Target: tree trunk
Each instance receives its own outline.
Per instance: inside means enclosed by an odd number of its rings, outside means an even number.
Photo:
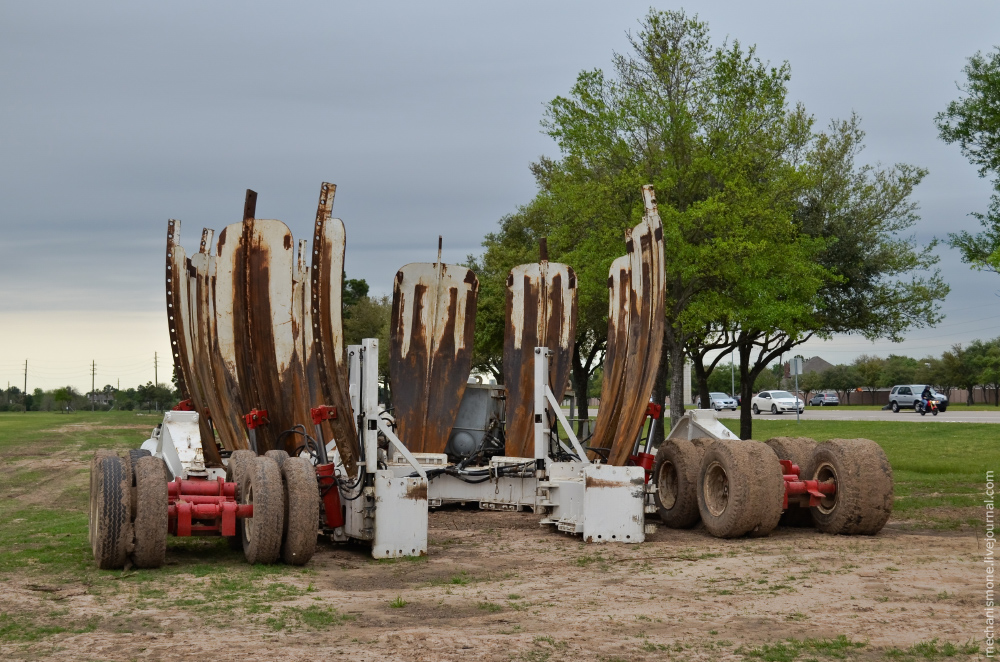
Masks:
[[[671,426],[675,425],[685,413],[684,386],[684,364],[686,356],[681,346],[670,348],[668,364],[670,368],[670,373],[671,385],[670,394],[671,406],[670,410]]]
[[[708,387],[707,383],[708,375],[705,369],[703,358],[700,355],[692,359],[692,361],[700,404],[700,408],[710,408],[710,401]]]
[[[739,343],[739,361],[741,380],[740,388],[741,396],[740,427],[740,439],[752,439],[752,414],[751,405],[753,380],[750,376],[750,357],[754,345],[747,343]]]
[[[589,419],[589,408],[587,399],[590,373],[589,366],[584,364],[584,359],[581,355],[580,341],[574,342],[571,380],[575,397],[577,402],[576,413],[578,420],[576,433],[578,438],[583,438],[585,424]]]
[[[654,421],[655,425],[650,440],[650,448],[658,448],[665,438],[668,428],[665,427],[671,419],[664,416],[663,409],[667,395],[667,379],[669,372],[669,367],[670,363],[669,354],[664,346],[656,379],[653,385],[652,396],[653,402],[657,404],[661,407],[659,418]],[[673,404],[673,398],[671,395],[671,401]]]

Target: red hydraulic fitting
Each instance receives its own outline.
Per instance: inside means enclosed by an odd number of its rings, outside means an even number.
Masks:
[[[194,411],[194,405],[193,400],[189,398],[179,402],[173,409],[175,411]]]
[[[321,405],[310,410],[312,419],[314,424],[318,425],[327,420],[333,420],[337,418],[337,408],[334,406]]]
[[[248,429],[252,430],[260,426],[268,424],[268,411],[264,410],[252,409],[249,413],[244,416],[244,419]]]
[[[651,476],[655,458],[654,454],[644,453],[639,453],[635,455],[630,455],[628,459],[636,466],[640,466],[644,468],[645,476],[645,482],[649,483]],[[656,406],[651,404],[650,406]]]
[[[324,510],[324,524],[331,529],[344,526],[344,521],[339,494],[339,490],[334,473],[335,465],[332,462],[315,466]]]
[[[655,419],[659,419],[662,411],[662,406],[656,403],[651,402],[647,404],[646,415],[647,417],[651,417]]]

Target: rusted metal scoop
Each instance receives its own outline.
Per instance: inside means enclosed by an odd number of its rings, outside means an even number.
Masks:
[[[476,306],[479,282],[474,273],[464,266],[442,264],[440,239],[436,263],[412,263],[404,266],[396,273],[390,331],[390,375],[395,418],[401,439],[412,452],[444,453],[470,374]]]
[[[536,347],[548,347],[553,353],[550,368],[549,385],[558,398],[565,390],[570,374],[577,316],[577,286],[575,273],[568,265],[548,262],[543,240],[542,260],[538,263],[516,266],[507,277],[506,322],[503,360],[504,380],[507,396],[506,453],[513,457],[534,457],[533,426],[534,396],[533,386],[534,352]]]
[[[605,359],[600,408],[590,446],[610,449],[608,464],[621,466],[625,463],[644,421],[646,409],[659,364],[664,326],[664,301],[665,285],[663,233],[652,186],[643,186],[644,216],[639,224],[626,233],[627,255],[613,262],[609,276],[609,324],[607,352]]]
[[[226,226],[219,235],[217,255],[210,254],[211,230],[203,232],[201,251],[188,261],[178,241],[179,222],[172,220],[168,230],[167,268],[168,315],[176,365],[198,411],[211,414],[223,446],[230,450],[248,448],[248,431],[243,417],[253,409],[267,410],[267,424],[255,429],[257,452],[278,448],[293,452],[303,438],[285,433],[299,424],[312,431],[311,407],[334,405],[344,415],[322,424],[324,441],[333,436],[348,474],[355,472],[358,453],[343,358],[341,295],[345,233],[342,221],[330,218],[335,186],[323,183],[316,220],[312,275],[306,259],[306,241],[299,242],[297,256],[291,233],[283,222],[255,218],[256,193],[248,190],[242,222]],[[202,431],[203,444],[213,449],[211,428]]]

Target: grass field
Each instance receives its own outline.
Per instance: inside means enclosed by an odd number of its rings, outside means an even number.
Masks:
[[[248,566],[218,538],[170,539],[170,563],[159,571],[97,571],[87,541],[87,462],[96,448],[133,449],[146,439],[161,417],[124,412],[96,413],[66,413],[0,414],[0,592],[7,581],[31,587],[48,598],[46,609],[14,608],[0,600],[0,650],[21,651],[25,656],[38,657],[60,653],[57,645],[48,650],[46,642],[91,632],[158,632],[161,624],[143,615],[145,609],[183,613],[210,627],[229,628],[227,615],[236,610],[257,627],[276,632],[334,631],[355,617],[320,603],[308,603],[317,570],[274,566]],[[999,426],[984,424],[917,425],[889,422],[754,420],[755,437],[810,436],[820,441],[832,438],[868,437],[883,446],[894,468],[896,501],[891,526],[908,530],[931,529],[957,530],[981,527],[981,498],[986,469],[1000,469]],[[107,609],[84,616],[66,613],[59,600],[82,589]],[[795,660],[800,655],[818,656],[816,651],[789,651],[764,647],[741,651],[744,659]],[[899,659],[932,659],[924,655],[901,651]]]

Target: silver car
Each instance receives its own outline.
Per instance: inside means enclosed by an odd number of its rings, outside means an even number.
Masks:
[[[889,397],[889,403],[892,411],[898,413],[901,408],[909,408],[914,409],[917,401],[921,399],[922,391],[928,386],[923,384],[911,384],[909,385],[897,385],[892,387]],[[938,410],[942,412],[946,411],[948,404],[948,397],[931,387],[931,391],[934,397],[939,403]]]
[[[709,406],[717,411],[721,411],[723,409],[729,409],[736,411],[738,407],[736,400],[725,393],[719,392],[709,392],[710,400]],[[700,395],[697,402],[700,409],[701,404]]]

